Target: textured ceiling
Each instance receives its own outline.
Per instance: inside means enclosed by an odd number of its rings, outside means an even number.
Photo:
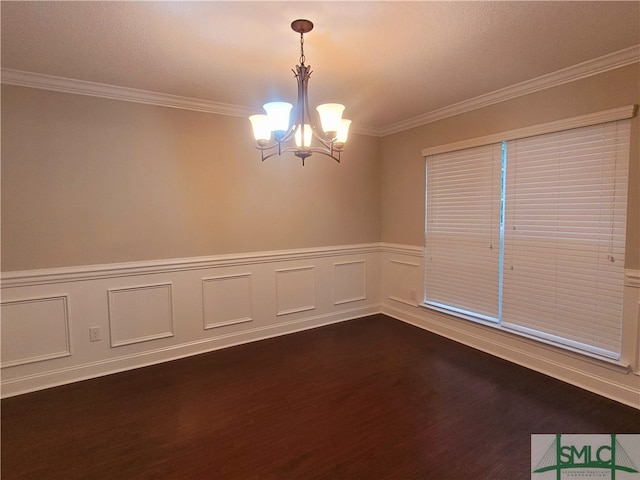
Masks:
[[[201,99],[260,110],[261,104],[275,99],[295,101],[295,87],[292,69],[299,61],[299,36],[289,28],[292,20],[303,17],[314,21],[315,29],[305,36],[306,63],[314,68],[310,83],[310,103],[315,104],[333,101],[346,104],[345,117],[354,119],[354,124],[380,128],[640,44],[640,2],[434,2],[230,2],[105,2],[1,2],[1,67]]]

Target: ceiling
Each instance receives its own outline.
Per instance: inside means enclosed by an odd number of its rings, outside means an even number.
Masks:
[[[640,44],[640,1],[471,2],[449,1],[247,2],[243,1],[79,2],[25,2],[1,1],[1,67],[11,69],[175,95],[253,109],[258,113],[262,104],[276,99],[294,102],[297,88],[291,69],[300,61],[299,35],[290,29],[291,20],[304,17],[314,22],[315,28],[305,36],[306,63],[314,69],[309,88],[310,103],[338,102],[347,105],[345,116],[361,127],[383,129],[405,121]]]

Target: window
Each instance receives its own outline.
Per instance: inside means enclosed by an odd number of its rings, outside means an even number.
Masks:
[[[479,145],[426,156],[425,283],[424,303],[429,306],[496,324],[500,327],[599,356],[620,359],[621,345],[625,238],[630,128],[628,119],[595,124],[590,120],[587,125],[539,134],[517,136],[523,132],[509,132],[501,142],[498,136],[478,140]],[[539,130],[558,127],[552,124]]]
[[[426,239],[426,250],[425,289],[428,301],[431,305],[447,308],[493,321],[499,321],[499,273],[500,249],[501,167],[502,149],[499,143],[430,157],[427,162]]]

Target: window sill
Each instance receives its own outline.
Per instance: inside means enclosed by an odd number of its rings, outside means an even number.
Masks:
[[[461,319],[472,323],[478,325],[491,328],[497,333],[505,337],[517,338],[529,345],[539,347],[550,352],[561,354],[577,360],[586,361],[591,364],[621,373],[627,374],[631,371],[630,364],[626,362],[602,356],[538,337],[505,327],[496,322],[485,320],[469,315],[424,303],[419,303],[418,306],[423,309],[433,311],[443,315],[446,318]]]

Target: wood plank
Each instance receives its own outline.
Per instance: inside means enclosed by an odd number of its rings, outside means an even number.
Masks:
[[[2,400],[2,479],[261,479],[526,479],[530,478],[530,434],[535,433],[637,433],[640,427],[640,411],[633,409],[381,315],[356,320]]]

